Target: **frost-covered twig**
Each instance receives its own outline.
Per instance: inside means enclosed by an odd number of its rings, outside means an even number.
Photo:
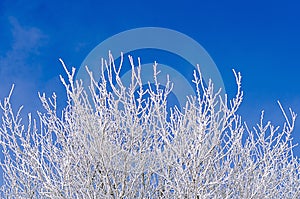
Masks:
[[[142,86],[148,82],[142,82],[140,59],[136,67],[133,57],[128,57],[132,68],[131,84],[127,88],[122,82],[120,76],[123,60],[122,56],[120,67],[115,65],[113,56],[109,53],[109,60],[102,60],[101,79],[99,83],[93,79],[93,73],[87,69],[90,79],[89,91],[83,88],[83,82],[74,80],[75,68],[69,71],[61,60],[68,77],[67,81],[60,77],[66,89],[67,105],[61,114],[57,113],[55,93],[51,98],[46,98],[45,94],[38,95],[45,110],[39,113],[39,126],[29,113],[29,123],[26,129],[20,117],[20,111],[14,112],[10,103],[11,92],[1,104],[3,115],[0,130],[2,151],[4,158],[1,163],[4,180],[1,196],[7,198],[300,198],[299,160],[293,155],[292,133],[296,117],[295,113],[290,110],[290,119],[280,104],[279,105],[286,120],[282,128],[275,127],[269,122],[265,123],[262,115],[260,123],[251,130],[236,113],[242,101],[243,95],[241,88],[241,74],[234,71],[237,85],[236,97],[228,101],[227,96],[220,96],[220,91],[215,92],[213,82],[203,83],[200,67],[193,73],[197,96],[188,96],[186,105],[181,111],[176,107],[167,108],[167,97],[173,86],[168,77],[166,86],[162,88],[158,79],[159,65],[155,62],[153,73],[155,86],[147,89]]]

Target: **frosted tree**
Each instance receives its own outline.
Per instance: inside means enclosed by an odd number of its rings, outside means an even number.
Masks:
[[[117,67],[110,53],[109,60],[102,60],[101,78],[99,82],[94,80],[92,72],[86,69],[90,77],[89,90],[84,89],[83,82],[74,80],[75,68],[69,71],[63,63],[68,79],[60,78],[66,89],[67,105],[60,114],[57,110],[55,93],[49,99],[43,94],[38,95],[45,109],[38,113],[37,121],[28,115],[28,124],[24,125],[20,116],[21,108],[15,112],[10,103],[11,92],[1,103],[2,115],[2,124],[0,128],[2,152],[4,157],[1,163],[4,181],[0,195],[5,198],[179,198],[300,198],[299,160],[293,155],[292,133],[296,116],[290,109],[288,116],[279,103],[286,121],[281,128],[273,126],[270,122],[263,122],[263,113],[257,127],[249,128],[236,113],[242,101],[243,93],[241,89],[241,75],[234,72],[237,85],[237,95],[231,100],[215,91],[212,81],[204,84],[199,67],[194,73],[194,82],[197,92],[197,96],[187,96],[187,102],[182,109],[167,106],[167,97],[174,87],[167,76],[167,83],[163,88],[158,81],[159,66],[154,62],[153,71],[154,85],[145,89],[141,76],[140,60],[135,64],[133,58],[128,57],[132,67],[131,84],[125,87],[120,78],[121,65]]]

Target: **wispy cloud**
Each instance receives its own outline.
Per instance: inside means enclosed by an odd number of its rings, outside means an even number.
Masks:
[[[12,27],[11,32],[13,37],[13,41],[10,48],[3,57],[0,57],[0,73],[1,77],[8,78],[14,78],[10,76],[12,75],[17,77],[21,77],[25,75],[29,72],[27,69],[32,70],[37,68],[30,66],[28,58],[34,54],[39,54],[39,49],[44,41],[46,37],[38,28],[32,27],[24,27],[20,24],[16,18],[10,16],[9,21]],[[23,67],[27,65],[29,67]],[[34,71],[29,71],[32,72]]]
[[[36,81],[38,80],[41,73],[41,68],[37,62],[35,62],[34,57],[37,57],[40,53],[40,49],[47,40],[47,36],[39,29],[35,27],[29,27],[21,25],[17,19],[13,17],[9,17],[8,20],[11,26],[11,30],[12,40],[10,47],[0,58],[0,97],[3,98],[8,92],[12,84],[16,84],[15,94],[18,99],[22,99],[24,103],[20,102],[23,104],[30,104],[31,99],[28,97],[34,94],[36,95],[37,87]]]

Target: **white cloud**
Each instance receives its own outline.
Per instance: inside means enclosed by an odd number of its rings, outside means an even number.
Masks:
[[[8,79],[6,78],[22,77],[26,76],[27,70],[37,69],[29,64],[28,59],[32,56],[39,54],[39,49],[44,41],[46,37],[38,28],[32,27],[25,27],[21,26],[17,19],[13,17],[9,17],[9,21],[12,27],[11,32],[13,37],[13,41],[10,48],[3,57],[0,58],[0,74],[1,78]],[[34,71],[30,71],[31,73]]]
[[[10,17],[10,19],[9,20],[12,26],[12,32],[14,40],[13,47],[12,45],[13,50],[26,50],[29,52],[37,52],[37,48],[39,47],[39,43],[44,36],[43,34],[38,28],[34,27],[30,27],[26,28],[27,27],[22,27],[19,23],[16,18]]]
[[[37,98],[38,80],[42,73],[41,65],[37,62],[35,62],[37,56],[39,56],[41,47],[46,43],[47,37],[41,30],[35,27],[28,27],[21,25],[17,19],[10,16],[8,20],[11,26],[12,41],[10,44],[10,48],[0,58],[0,99],[7,95],[10,89],[12,84],[16,84],[16,86],[14,94],[17,99],[21,101],[16,104],[32,104],[32,102],[37,100],[31,98]]]

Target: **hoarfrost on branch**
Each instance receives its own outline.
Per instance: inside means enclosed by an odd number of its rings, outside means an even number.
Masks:
[[[120,74],[123,57],[120,66],[115,65],[113,57],[109,53],[109,60],[102,60],[101,79],[99,83],[93,79],[93,73],[87,69],[90,77],[89,91],[84,89],[83,82],[74,80],[75,68],[69,71],[63,63],[68,79],[60,78],[66,88],[67,104],[60,115],[57,111],[55,93],[49,99],[43,93],[39,96],[45,110],[38,113],[38,122],[28,114],[29,123],[25,127],[20,116],[21,107],[17,112],[13,111],[10,102],[11,93],[0,103],[3,114],[0,130],[3,159],[1,163],[4,180],[1,196],[7,198],[296,198],[300,198],[299,161],[293,154],[292,133],[296,116],[291,110],[287,116],[279,102],[286,121],[281,128],[273,126],[270,122],[263,122],[263,113],[258,125],[250,130],[236,112],[242,101],[241,74],[234,72],[237,85],[237,95],[230,100],[216,92],[211,81],[207,85],[203,82],[199,67],[194,73],[194,81],[197,96],[187,96],[187,102],[182,109],[167,106],[167,97],[173,86],[168,77],[166,86],[162,87],[158,81],[159,70],[156,62],[153,67],[154,87],[150,85],[146,89],[142,81],[140,59],[136,67],[132,57],[128,56],[132,67],[131,86],[124,86],[120,78]]]

